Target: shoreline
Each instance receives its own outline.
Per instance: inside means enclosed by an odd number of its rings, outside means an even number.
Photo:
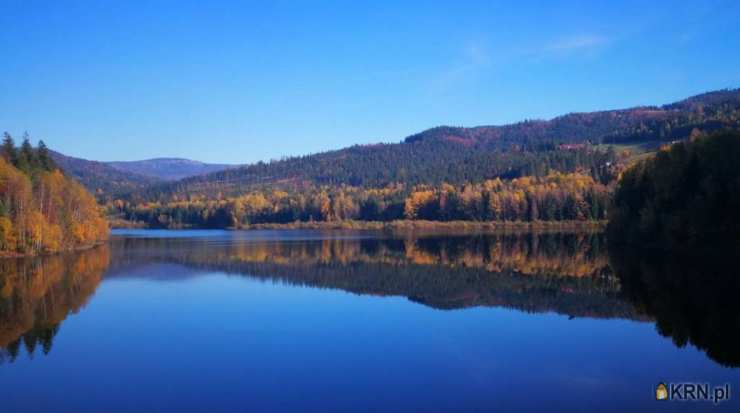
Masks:
[[[299,230],[303,229],[326,230],[350,230],[396,232],[419,232],[472,233],[503,232],[602,232],[606,227],[608,221],[536,221],[532,222],[514,221],[441,221],[410,220],[382,221],[361,221],[349,220],[347,221],[302,221],[287,223],[270,223],[252,224],[240,227],[218,228],[229,230],[266,230],[270,229],[283,230]],[[131,223],[127,225],[121,225],[121,220],[111,224],[111,229],[151,229],[140,223]],[[162,228],[171,230],[188,229],[207,229],[209,228],[186,227],[178,228]]]
[[[53,252],[31,253],[4,252],[0,252],[0,259],[19,258],[32,258],[45,257],[77,252],[89,250],[95,248],[108,242],[109,238],[92,244],[61,250]]]
[[[429,232],[462,233],[518,232],[602,232],[606,227],[606,221],[538,221],[532,222],[510,221],[436,221],[414,220],[398,220],[389,222],[367,221],[313,222],[303,222],[283,224],[255,224],[243,229],[307,229],[330,230],[334,229],[367,230],[399,233],[406,232]]]

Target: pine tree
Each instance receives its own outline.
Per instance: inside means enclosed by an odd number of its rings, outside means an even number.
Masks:
[[[48,149],[43,140],[40,140],[38,144],[37,151],[37,158],[39,163],[41,167],[45,170],[51,171],[51,170],[55,169],[55,165],[53,159],[50,157]]]
[[[17,153],[14,141],[12,137],[8,132],[4,132],[4,135],[1,149],[2,153],[2,157],[9,163],[15,165],[17,162]]]
[[[29,173],[31,170],[35,160],[35,156],[33,148],[30,142],[30,139],[27,133],[25,133],[23,141],[21,145],[20,150],[17,157],[17,168],[24,172]]]

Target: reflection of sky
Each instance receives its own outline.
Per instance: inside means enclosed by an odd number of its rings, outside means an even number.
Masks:
[[[106,278],[88,306],[63,324],[49,355],[29,361],[23,355],[14,363],[0,367],[0,383],[4,391],[4,411],[97,410],[90,407],[107,406],[106,411],[176,410],[181,411],[463,411],[499,409],[505,411],[587,411],[668,410],[697,408],[691,404],[655,405],[653,387],[658,381],[697,380],[740,385],[740,370],[721,368],[694,348],[679,349],[655,332],[652,324],[620,320],[573,319],[553,314],[533,314],[497,308],[439,311],[396,297],[361,296],[340,291],[291,286],[214,272],[165,283],[143,278]],[[737,403],[730,402],[717,411],[736,411]]]
[[[175,281],[199,276],[210,273],[209,271],[201,269],[189,267],[177,264],[165,263],[143,263],[139,265],[133,264],[114,269],[105,273],[105,278],[114,278],[118,277],[147,279],[148,280]]]

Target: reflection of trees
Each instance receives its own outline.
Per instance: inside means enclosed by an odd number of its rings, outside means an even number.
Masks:
[[[640,312],[656,319],[657,330],[664,336],[670,337],[679,348],[690,343],[707,353],[709,357],[726,366],[740,366],[740,280],[735,263],[731,261],[740,252],[717,249],[699,254],[678,254],[652,250],[614,249],[610,258],[615,272],[622,282],[624,293],[635,305]]]
[[[360,294],[405,296],[415,301],[437,308],[460,308],[474,306],[502,306],[537,312],[554,311],[575,316],[612,317],[636,317],[631,307],[619,298],[620,285],[610,273],[602,237],[597,234],[530,234],[514,235],[445,236],[412,238],[327,239],[310,241],[252,242],[217,243],[191,240],[187,244],[178,239],[116,240],[114,267],[120,262],[136,262],[148,254],[153,261],[176,262],[189,266],[250,275],[294,284],[340,289]]]
[[[18,259],[0,259],[0,362],[4,359],[15,360],[22,344],[30,356],[34,354],[36,347],[40,346],[45,354],[50,351],[53,338],[57,332],[60,324],[69,313],[79,311],[95,291],[108,264],[109,258],[108,246],[104,245],[87,251],[45,257]]]
[[[127,262],[140,262],[144,256],[151,254],[162,259],[171,256],[205,253],[210,256],[217,253],[219,261],[267,262],[275,264],[295,264],[308,265],[332,263],[354,263],[359,262],[393,264],[412,264],[449,267],[479,268],[489,272],[511,271],[524,275],[542,275],[576,277],[591,277],[603,275],[608,265],[608,259],[603,242],[603,237],[598,234],[549,234],[538,234],[455,236],[429,236],[417,238],[334,238],[298,241],[260,241],[238,240],[225,243],[194,239],[116,239],[114,266]]]

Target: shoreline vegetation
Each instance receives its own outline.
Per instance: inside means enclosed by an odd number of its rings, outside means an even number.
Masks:
[[[448,184],[411,186],[405,183],[396,183],[380,188],[339,185],[268,186],[257,189],[245,188],[242,195],[227,198],[216,193],[212,197],[202,198],[190,193],[179,194],[162,201],[135,202],[119,200],[107,205],[107,213],[114,226],[131,226],[121,221],[126,220],[151,228],[248,228],[256,226],[286,228],[303,226],[380,228],[388,225],[408,227],[444,227],[466,225],[480,227],[562,226],[568,222],[590,221],[597,222],[605,220],[611,191],[610,187],[584,172],[564,173],[550,170],[545,176],[527,176],[510,179],[497,178],[457,185]]]
[[[11,251],[0,251],[0,259],[20,258],[24,258],[47,257],[87,251],[103,246],[107,244],[108,238],[96,242],[65,249],[53,251],[44,251],[29,253],[22,253]]]
[[[100,207],[93,196],[78,182],[64,175],[50,157],[48,150],[42,140],[35,149],[26,135],[21,146],[16,147],[12,137],[5,133],[0,150],[0,257],[15,257],[45,255],[94,247],[108,238],[109,229]]]
[[[460,233],[518,232],[602,232],[606,227],[606,221],[539,221],[533,222],[511,221],[439,221],[417,220],[398,220],[390,222],[364,221],[317,222],[298,222],[286,224],[256,224],[248,226],[247,229],[317,229],[321,230],[338,229],[382,231],[395,233],[412,232],[441,232],[449,234]]]
[[[607,227],[607,220],[593,221],[536,221],[532,222],[518,221],[465,221],[461,220],[451,221],[412,220],[376,221],[343,220],[345,221],[299,221],[288,223],[264,223],[247,225],[236,227],[219,228],[229,230],[258,230],[275,229],[282,230],[303,229],[326,230],[351,230],[397,232],[434,232],[438,231],[448,233],[462,232],[466,233],[477,232],[481,233],[493,232],[601,232]],[[119,219],[110,221],[112,229],[145,229],[149,228],[145,222],[133,222]],[[196,227],[182,226],[168,229],[200,229]]]

